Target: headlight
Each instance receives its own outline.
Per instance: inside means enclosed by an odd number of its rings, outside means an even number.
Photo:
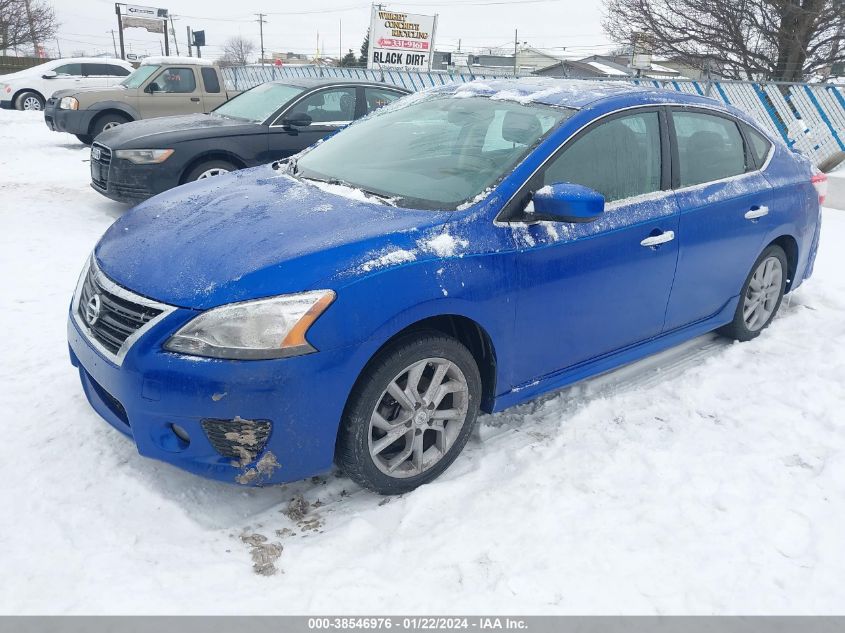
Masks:
[[[73,97],[63,97],[60,102],[59,107],[60,109],[73,110],[78,110],[79,106],[79,103],[77,99]]]
[[[174,149],[140,149],[136,150],[117,150],[115,153],[116,158],[127,160],[135,164],[155,164],[164,162],[174,153]]]
[[[208,311],[190,321],[165,343],[165,350],[191,355],[229,359],[269,359],[300,355],[315,351],[305,338],[308,329],[334,300],[336,296],[332,290],[314,291],[265,299],[229,304]]]

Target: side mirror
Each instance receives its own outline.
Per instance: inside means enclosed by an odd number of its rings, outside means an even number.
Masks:
[[[548,221],[574,223],[583,223],[595,221],[604,211],[605,201],[604,196],[596,191],[584,186],[570,183],[558,183],[541,188],[535,192],[531,202],[525,212],[527,218],[539,221]],[[533,203],[533,212],[529,209]]]
[[[56,72],[54,71],[46,71],[42,76],[43,79],[53,79],[57,77],[58,76]]]
[[[294,112],[282,119],[282,125],[287,128],[296,127],[309,127],[313,121],[311,116],[304,112]]]
[[[160,86],[155,82],[150,82],[152,83],[148,84],[144,90],[144,92],[151,94],[162,91]]]

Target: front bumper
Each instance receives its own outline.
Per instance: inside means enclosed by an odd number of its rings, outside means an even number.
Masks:
[[[230,361],[190,357],[165,351],[162,346],[172,333],[197,314],[194,310],[178,308],[142,335],[127,351],[119,366],[95,347],[73,313],[73,306],[67,324],[71,363],[78,368],[84,392],[95,411],[120,432],[132,438],[140,454],[169,463],[196,474],[217,480],[248,485],[276,484],[302,479],[330,469],[339,422],[356,373],[354,350],[348,348],[285,359],[262,361]],[[221,455],[202,425],[204,420],[231,421],[234,427],[244,421],[270,421],[272,426],[265,446],[247,461]],[[185,442],[173,428],[186,431],[191,441]]]
[[[10,100],[0,100],[0,109],[14,109],[14,105],[12,101]]]
[[[50,98],[45,106],[44,112],[45,122],[48,128],[53,131],[70,133],[77,135],[87,135],[89,131],[91,122],[97,113],[96,111],[82,110],[66,110],[58,108],[58,100],[54,98]]]
[[[142,201],[179,185],[178,177],[173,168],[168,168],[167,163],[148,165],[137,165],[125,160],[114,158],[113,151],[101,145],[95,144],[93,148],[100,148],[102,160],[91,159],[91,187],[99,193],[113,200],[126,203],[136,203]]]

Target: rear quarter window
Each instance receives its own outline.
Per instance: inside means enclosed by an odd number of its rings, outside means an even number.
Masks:
[[[771,141],[751,126],[747,125],[745,127],[746,135],[749,141],[750,150],[758,168],[764,165],[772,146]]]
[[[201,70],[203,84],[207,93],[220,93],[220,85],[216,70],[212,68],[203,67]]]

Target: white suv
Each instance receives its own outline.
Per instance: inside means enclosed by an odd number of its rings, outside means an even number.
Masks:
[[[52,61],[14,73],[0,76],[0,108],[24,110],[42,110],[48,98],[55,92],[59,90],[92,87],[107,87],[118,83],[131,73],[133,68],[129,63],[122,60],[109,58],[66,58]]]

